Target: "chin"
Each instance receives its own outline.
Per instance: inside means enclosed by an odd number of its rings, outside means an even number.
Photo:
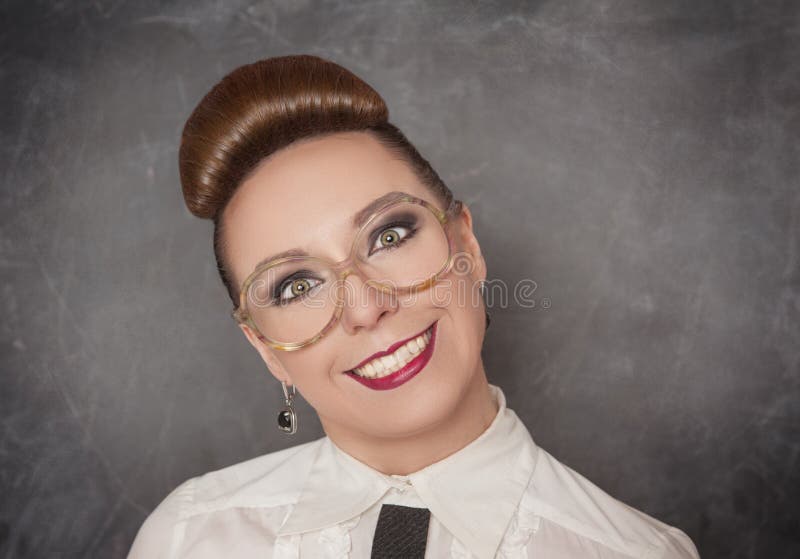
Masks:
[[[412,436],[440,426],[450,420],[455,414],[467,390],[469,379],[465,376],[453,376],[453,363],[449,362],[434,368],[429,372],[433,374],[418,385],[410,396],[411,404],[404,398],[405,406],[385,419],[382,425],[387,436],[394,437]]]

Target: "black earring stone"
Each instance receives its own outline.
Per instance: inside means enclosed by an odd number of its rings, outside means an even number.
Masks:
[[[292,434],[296,431],[297,427],[296,416],[293,409],[289,408],[285,408],[278,414],[278,426],[281,431]]]

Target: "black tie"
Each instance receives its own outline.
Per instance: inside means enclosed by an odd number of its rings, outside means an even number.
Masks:
[[[409,507],[384,503],[381,508],[372,544],[371,559],[424,559],[428,530],[430,511],[426,508]]]

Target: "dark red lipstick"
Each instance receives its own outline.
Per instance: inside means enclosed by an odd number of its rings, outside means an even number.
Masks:
[[[431,336],[426,347],[410,361],[399,370],[389,375],[378,378],[367,378],[347,370],[348,375],[369,388],[376,390],[387,390],[395,388],[403,384],[418,374],[427,364],[432,356],[435,345],[438,321],[430,327]],[[394,344],[387,350],[376,353],[363,361],[355,368],[359,368],[375,358],[390,354],[409,341],[425,333],[428,329],[421,333]]]

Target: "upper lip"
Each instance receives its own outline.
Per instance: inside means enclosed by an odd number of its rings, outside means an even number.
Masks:
[[[434,324],[432,323],[420,332],[400,341],[394,343],[385,350],[377,352],[368,357],[352,368],[348,370],[348,372],[361,367],[374,359],[391,354],[403,345],[423,334]]]

